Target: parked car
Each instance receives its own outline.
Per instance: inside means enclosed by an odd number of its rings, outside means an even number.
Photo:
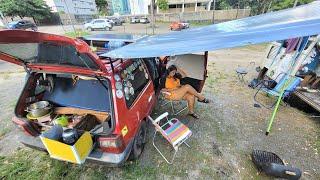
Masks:
[[[119,17],[119,21],[120,19],[121,23],[125,23],[125,21],[126,23],[125,18],[121,17]]]
[[[185,21],[181,21],[180,23],[182,24],[184,30],[185,29],[186,29],[190,27],[190,24],[189,23]]]
[[[132,24],[139,23],[140,21],[141,20],[137,17],[131,17],[130,20],[131,25]]]
[[[180,31],[180,30],[189,28],[190,26],[190,24],[184,21],[180,21],[182,22],[172,22],[170,25],[170,30]]]
[[[169,27],[171,28],[169,29],[175,31],[179,31],[183,29],[184,29],[184,27],[182,23],[178,22],[172,22]]]
[[[90,22],[85,24],[84,23],[84,28],[88,30],[93,31],[97,29],[101,29],[109,31],[112,29],[113,25],[111,21],[107,19],[95,19]]]
[[[134,59],[110,59],[103,56],[101,51],[107,52],[113,41],[123,41],[123,45],[129,44],[144,36],[105,35],[105,34],[93,35],[79,39],[74,39],[57,35],[30,31],[0,30],[0,59],[19,65],[24,66],[27,73],[25,85],[17,102],[12,120],[25,134],[18,135],[20,142],[29,147],[40,150],[52,152],[50,147],[44,146],[41,139],[54,127],[52,122],[59,123],[56,117],[62,114],[69,119],[67,123],[69,128],[76,132],[80,116],[92,115],[82,123],[93,123],[86,131],[91,133],[93,144],[89,154],[85,156],[87,161],[118,166],[123,164],[128,158],[137,159],[143,151],[146,140],[147,122],[147,117],[155,106],[161,87],[159,83],[164,71],[159,70],[162,66],[162,61],[158,61],[154,58]],[[51,110],[47,120],[40,117],[35,117],[28,112],[32,103],[46,101],[50,103]],[[193,80],[200,87],[196,90],[201,91],[206,75],[207,51],[203,56],[195,61],[193,56],[187,58],[193,61],[191,69],[198,64],[203,71],[203,80]],[[60,149],[65,142],[58,137],[59,133],[55,132],[49,137],[58,139],[49,142],[59,141],[59,148],[53,147],[55,151],[59,151],[58,157],[50,156],[65,161],[61,156],[67,156],[66,152],[74,153],[65,149]],[[92,51],[89,44],[99,49],[100,54]],[[44,122],[39,123],[40,119]],[[83,124],[83,127],[89,127]]]
[[[21,29],[25,30],[30,29],[34,31],[37,31],[38,29],[38,28],[35,23],[32,22],[27,20],[20,20],[18,21],[14,21],[7,24],[7,28],[10,29]]]
[[[121,26],[123,22],[122,21],[122,20],[116,17],[109,17],[108,19],[112,20],[114,25],[117,26]]]
[[[143,24],[145,24],[150,23],[149,19],[147,17],[143,17],[139,19],[139,22]]]

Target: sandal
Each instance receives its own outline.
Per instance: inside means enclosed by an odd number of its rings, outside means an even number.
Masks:
[[[198,102],[205,103],[209,103],[209,100],[205,98],[203,100],[199,100],[198,98]]]
[[[199,115],[198,115],[194,113],[189,113],[188,115],[196,119],[199,119],[200,118]]]

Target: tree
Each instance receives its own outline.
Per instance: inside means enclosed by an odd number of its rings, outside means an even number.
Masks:
[[[50,13],[51,15],[50,9],[47,5],[43,0],[0,0],[0,11],[6,16],[11,16],[13,17],[18,16],[22,19],[24,17],[32,17],[35,21],[44,19],[50,16]]]
[[[274,0],[273,4],[271,9],[274,10],[279,10],[293,7],[295,2],[295,0]],[[313,1],[314,0],[298,0],[297,5],[298,6],[300,5],[309,3]]]
[[[295,0],[217,0],[216,6],[218,10],[229,9],[245,8],[250,7],[251,9],[251,15],[256,15],[268,12],[268,10],[275,11],[283,9],[292,8],[294,4]],[[298,0],[297,6],[304,4],[312,2],[314,0]]]
[[[166,0],[157,0],[156,4],[159,8],[160,10],[165,11],[169,9],[168,1]]]
[[[107,0],[95,0],[95,2],[97,6],[99,12],[101,13],[101,12],[105,13],[107,11],[107,7],[108,5]]]

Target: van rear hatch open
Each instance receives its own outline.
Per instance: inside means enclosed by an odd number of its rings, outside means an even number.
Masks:
[[[95,74],[106,71],[104,64],[100,60],[98,56],[92,52],[89,46],[83,41],[78,39],[74,39],[62,36],[30,31],[14,30],[2,30],[0,33],[0,59],[6,61],[23,66],[28,69],[34,70],[65,71],[73,71],[88,74]]]

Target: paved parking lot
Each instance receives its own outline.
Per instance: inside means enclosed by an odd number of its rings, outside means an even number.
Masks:
[[[153,30],[152,29],[151,24],[132,24],[126,23],[121,26],[114,26],[112,30],[110,31],[93,31],[89,32],[92,34],[103,33],[119,33],[140,34],[153,34]],[[41,32],[64,35],[66,32],[70,32],[73,31],[73,28],[77,30],[84,30],[84,29],[83,25],[73,25],[75,26],[67,25],[57,25],[53,26],[40,26],[38,30]],[[154,27],[155,34],[160,34],[169,32],[169,23],[157,23],[155,29]]]

